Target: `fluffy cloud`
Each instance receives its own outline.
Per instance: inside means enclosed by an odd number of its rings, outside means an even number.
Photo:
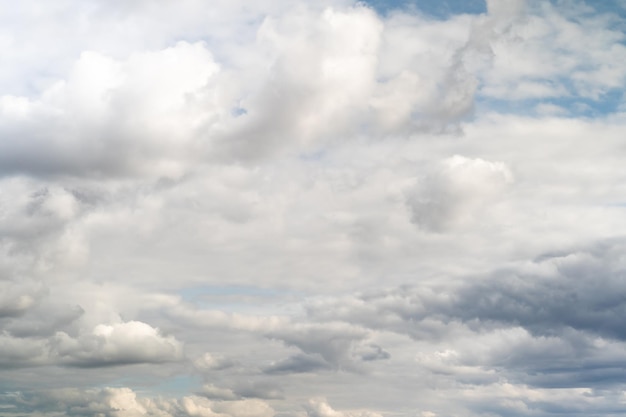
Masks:
[[[220,402],[214,402],[198,397],[186,397],[180,400],[153,399],[140,396],[130,388],[104,388],[96,390],[60,389],[26,394],[18,393],[3,397],[10,408],[23,412],[35,411],[44,415],[57,415],[61,413],[65,415],[120,417],[154,416],[167,417],[217,416],[224,417],[273,416],[273,410],[264,402],[257,400],[244,400],[224,403]]]
[[[381,414],[369,411],[337,411],[330,407],[330,406],[324,399],[318,398],[316,399],[311,399],[305,407],[308,417],[380,417]]]
[[[156,363],[180,359],[182,352],[182,345],[171,336],[163,337],[158,330],[145,323],[134,321],[129,322],[96,326],[90,334],[84,334],[75,339],[62,332],[57,333],[53,340],[55,352],[63,363],[75,366],[93,367],[139,363]]]
[[[190,157],[186,149],[197,136],[195,132],[212,117],[220,117],[210,110],[211,104],[205,109],[198,109],[198,101],[204,101],[201,89],[206,86],[210,89],[210,80],[219,69],[203,44],[182,42],[161,51],[138,53],[121,62],[97,52],[84,51],[74,65],[67,79],[56,82],[34,99],[3,96],[0,128],[8,135],[22,139],[2,142],[2,164],[4,173],[109,175],[151,171],[163,175],[180,175],[178,164]]]

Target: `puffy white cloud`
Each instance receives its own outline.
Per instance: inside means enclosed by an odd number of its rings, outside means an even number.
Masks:
[[[305,407],[307,412],[307,416],[312,417],[381,417],[381,414],[370,411],[336,411],[322,398],[317,398],[315,399],[311,399]]]
[[[93,51],[83,52],[74,65],[66,80],[59,81],[42,92],[40,97],[23,102],[12,99],[5,101],[0,119],[0,129],[22,139],[2,141],[2,165],[5,172],[19,172],[45,174],[77,174],[100,175],[151,172],[167,176],[180,175],[183,171],[179,164],[203,150],[197,143],[198,131],[203,125],[220,116],[219,111],[214,111],[210,101],[211,77],[218,73],[218,67],[203,43],[180,42],[173,46],[159,51],[135,53],[122,62]]]
[[[131,321],[107,325],[101,324],[95,327],[90,334],[83,334],[75,339],[63,332],[58,332],[54,337],[53,342],[54,350],[62,363],[75,366],[92,367],[118,365],[138,363],[160,363],[180,359],[182,354],[182,345],[173,336],[162,336],[158,330],[145,323],[137,321]]]

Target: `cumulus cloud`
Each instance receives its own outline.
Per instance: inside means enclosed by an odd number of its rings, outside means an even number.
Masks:
[[[322,398],[317,398],[315,399],[311,399],[305,407],[308,417],[380,417],[382,414],[370,411],[336,411]]]
[[[182,352],[182,345],[173,336],[164,336],[156,329],[145,323],[135,321],[106,325],[102,324],[97,326],[88,334],[82,334],[76,339],[63,332],[58,332],[53,339],[54,352],[59,356],[61,362],[72,366],[89,367],[107,366],[140,363],[160,363],[180,359]]]
[[[425,51],[419,43],[407,45],[414,60],[436,52],[431,68],[422,70],[393,66],[394,59],[380,67],[378,57],[387,55],[385,48],[392,48],[397,30],[408,31],[407,25],[385,27],[385,22],[370,9],[363,6],[319,9],[315,8],[296,8],[286,15],[263,17],[251,44],[243,46],[250,62],[216,62],[209,43],[180,41],[171,46],[124,54],[124,59],[96,50],[83,49],[63,78],[45,85],[36,95],[25,96],[5,94],[0,101],[0,131],[14,140],[2,141],[2,167],[5,174],[133,175],[146,174],[177,177],[187,172],[191,166],[209,159],[253,159],[292,148],[316,149],[330,142],[343,141],[351,136],[364,134],[363,127],[379,134],[417,130],[439,130],[456,123],[471,110],[476,90],[476,80],[463,63],[463,39],[452,39],[460,44],[449,63],[449,52],[445,49]],[[434,39],[446,33],[447,27],[423,20],[415,22]],[[242,64],[255,65],[255,72]]]
[[[174,46],[159,51],[138,53],[121,62],[97,52],[87,51],[82,53],[67,78],[52,85],[42,92],[40,97],[30,99],[4,98],[0,128],[7,134],[22,139],[2,142],[2,164],[4,173],[101,175],[150,172],[167,176],[176,176],[182,172],[178,165],[191,156],[186,149],[197,136],[196,132],[210,117],[220,117],[210,110],[212,103],[205,103],[209,107],[199,110],[198,103],[204,101],[202,89],[206,86],[210,90],[210,79],[220,69],[202,43],[180,42]]]

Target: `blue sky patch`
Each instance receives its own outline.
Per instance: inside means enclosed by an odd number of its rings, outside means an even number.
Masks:
[[[444,19],[457,14],[478,14],[486,12],[486,4],[484,0],[444,0],[440,1],[428,0],[366,0],[365,2],[382,14],[386,14],[393,10],[416,9],[426,14],[437,18]]]

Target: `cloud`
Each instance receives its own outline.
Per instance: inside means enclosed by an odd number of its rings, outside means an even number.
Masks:
[[[460,292],[459,297],[460,305],[456,308],[467,316],[487,320],[492,320],[518,323],[537,333],[548,334],[565,327],[597,333],[606,337],[623,339],[624,335],[616,321],[624,307],[623,296],[626,290],[621,284],[622,266],[618,253],[623,245],[621,241],[601,242],[595,247],[567,253],[542,257],[531,267],[544,273],[530,275],[526,272],[499,271],[487,282],[468,287]],[[479,311],[491,311],[486,316]]]
[[[240,104],[246,113],[237,119],[233,132],[227,135],[226,145],[238,156],[267,154],[273,148],[281,148],[295,141],[306,145],[313,141],[344,134],[366,109],[365,105],[375,85],[376,57],[382,29],[381,22],[372,11],[364,7],[359,7],[344,11],[327,9],[320,14],[306,10],[291,15],[286,19],[266,19],[260,27],[257,36],[258,45],[271,59],[268,72],[261,80],[258,90]]]
[[[38,285],[31,283],[19,283],[4,282],[0,281],[0,287],[2,295],[0,297],[0,318],[21,316],[27,311],[32,308],[45,292],[45,289]]]
[[[2,101],[0,130],[21,140],[2,141],[2,166],[5,174],[22,173],[44,175],[111,175],[120,175],[149,172],[169,176],[177,176],[181,172],[178,164],[191,156],[186,150],[197,135],[193,132],[213,113],[209,109],[199,109],[197,103],[204,100],[202,90],[219,69],[202,43],[181,42],[173,46],[156,52],[143,52],[132,55],[125,61],[119,61],[97,52],[85,51],[75,63],[66,80],[61,80],[47,88],[38,98],[30,99],[9,98]]]
[[[96,390],[60,389],[38,392],[18,393],[5,397],[6,401],[19,411],[26,412],[38,411],[42,415],[55,415],[59,413],[66,415],[100,416],[113,417],[132,417],[144,415],[157,415],[167,417],[176,415],[174,404],[168,404],[164,401],[156,401],[139,397],[134,391],[128,388],[104,388]]]
[[[274,416],[274,411],[266,402],[255,399],[249,399],[236,401],[216,402],[197,397],[185,397],[181,402],[181,406],[182,410],[186,416],[214,417],[251,417],[255,416],[266,417]]]
[[[205,384],[202,388],[199,394],[209,399],[214,400],[234,400],[240,398],[237,394],[230,389],[218,387],[212,384]]]
[[[432,174],[424,179],[412,190],[407,194],[407,204],[411,212],[412,220],[416,225],[429,231],[444,232],[449,229],[472,221],[478,214],[483,212],[488,204],[512,182],[512,174],[506,165],[501,162],[492,162],[479,159],[470,159],[457,155],[443,161],[438,169]]]
[[[194,365],[198,370],[203,371],[209,371],[222,370],[227,369],[236,365],[236,361],[225,357],[217,356],[211,354],[207,352],[201,356],[194,361]]]
[[[310,355],[302,354],[297,354],[270,364],[269,366],[264,369],[264,372],[270,374],[280,374],[303,373],[307,373],[326,370],[333,369],[330,364],[317,354]]]
[[[452,1],[436,3],[449,11],[435,19],[407,6],[378,15],[368,4],[344,0],[321,0],[316,2],[216,0],[209,6],[201,0],[24,2],[0,9],[0,49],[5,62],[0,71],[0,410],[5,414],[43,416],[74,415],[116,417],[356,416],[613,415],[623,413],[621,372],[625,365],[624,298],[624,118],[619,102],[624,90],[623,17],[609,6],[617,3],[488,1],[486,14],[467,14]]]
[[[84,416],[131,417],[150,415],[165,417],[219,416],[225,417],[272,416],[274,412],[265,402],[258,400],[245,400],[221,402],[210,401],[200,397],[188,396],[179,400],[145,397],[126,387],[118,388],[106,388],[86,390],[80,389],[58,389],[25,393],[20,392],[2,396],[4,402],[14,410],[20,412],[36,412],[44,416],[61,414],[71,416],[77,415]]]
[[[384,292],[363,295],[355,299],[328,301],[310,304],[308,312],[313,316],[328,319],[341,319],[371,328],[392,329],[396,326],[412,325],[417,326],[430,318],[448,323],[459,320],[469,325],[489,328],[493,325],[522,326],[531,333],[544,336],[557,335],[568,329],[574,329],[607,338],[619,340],[625,339],[620,323],[626,290],[621,283],[623,268],[620,255],[623,244],[622,239],[600,242],[593,246],[559,254],[546,254],[531,262],[523,263],[515,267],[496,270],[486,276],[473,278],[447,286],[437,285],[430,287],[400,287]]]
[[[369,411],[337,411],[330,407],[324,398],[317,398],[315,399],[311,399],[305,407],[308,417],[379,417],[382,415],[375,412]]]
[[[217,62],[212,49],[221,50],[213,43],[180,41],[174,44],[125,53],[121,57],[106,52],[109,48],[82,49],[73,64],[54,82],[48,82],[34,95],[5,94],[0,101],[0,132],[13,139],[0,143],[3,174],[118,176],[147,175],[179,177],[195,165],[217,160],[256,159],[293,149],[314,149],[365,133],[360,126],[380,135],[417,129],[438,131],[455,124],[471,111],[476,90],[476,81],[459,56],[449,63],[447,50],[438,49],[437,56],[428,67],[417,71],[393,65],[394,59],[380,68],[379,57],[386,57],[397,32],[408,30],[407,23],[400,27],[384,21],[367,7],[295,8],[285,15],[257,17],[262,23],[256,28],[246,28],[246,33],[255,34],[237,47],[249,60]],[[426,21],[420,21],[428,35],[434,39],[446,32],[447,26]],[[418,42],[406,47],[414,60],[436,52],[423,50]],[[257,72],[243,64],[265,69]],[[455,39],[461,52],[463,40]],[[180,6],[182,12],[194,2]],[[128,8],[123,14],[135,12]]]
[[[284,391],[278,384],[271,382],[258,382],[244,381],[239,383],[233,388],[238,395],[244,398],[255,398],[267,400],[285,399]]]
[[[0,366],[5,369],[10,368],[19,368],[43,364],[47,362],[47,347],[43,341],[35,341],[23,338],[14,337],[3,333],[0,337],[0,345],[2,348],[0,358]]]
[[[565,13],[548,3],[541,5],[530,3],[526,5],[522,2],[489,2],[489,10],[494,19],[510,22],[504,36],[491,37],[490,43],[493,54],[493,66],[486,71],[482,92],[487,96],[502,99],[522,100],[532,98],[583,97],[595,99],[613,89],[618,88],[623,82],[621,66],[614,58],[626,52],[620,42],[624,35],[607,28],[606,24],[614,18],[609,15],[589,15],[583,2],[573,3],[571,8]],[[596,47],[600,44],[606,45],[600,50]],[[519,18],[511,20],[512,15]]]
[[[162,336],[158,330],[145,323],[135,321],[107,325],[103,324],[96,326],[90,334],[82,334],[76,340],[63,332],[59,332],[53,337],[54,350],[62,363],[73,366],[88,367],[109,366],[142,363],[159,363],[181,359],[182,345],[174,338],[170,336]]]
[[[622,267],[621,255],[623,240],[611,240],[586,248],[560,254],[548,254],[535,260],[479,277],[472,277],[448,286],[435,285],[431,287],[402,287],[379,293],[364,294],[355,299],[325,300],[309,306],[309,314],[317,320],[341,320],[371,329],[397,332],[408,335],[418,341],[441,346],[436,352],[418,354],[419,365],[438,375],[454,375],[455,380],[478,385],[488,384],[505,375],[507,379],[538,387],[570,388],[613,384],[615,376],[609,369],[623,367],[626,349],[621,329],[624,289],[621,285]]]

